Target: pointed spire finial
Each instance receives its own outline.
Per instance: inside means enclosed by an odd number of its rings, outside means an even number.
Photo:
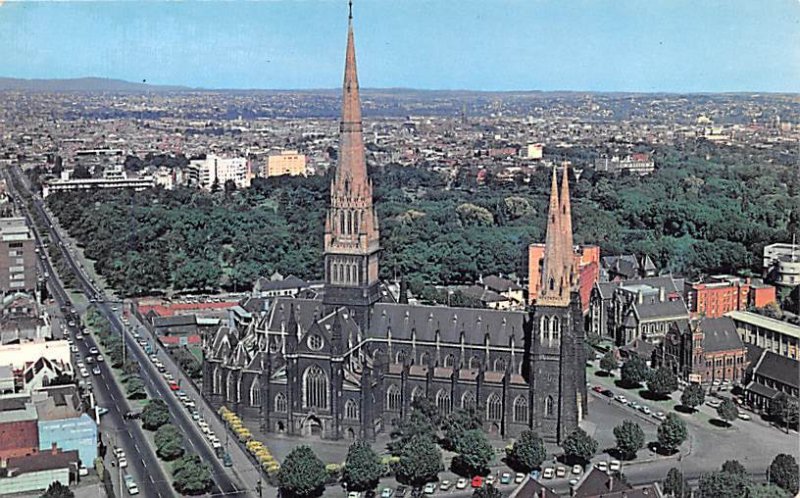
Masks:
[[[352,0],[349,0],[348,5],[349,3],[349,19],[351,20],[353,19],[352,8],[353,5]]]

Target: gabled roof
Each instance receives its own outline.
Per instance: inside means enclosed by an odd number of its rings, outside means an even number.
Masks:
[[[725,317],[719,318],[706,318],[700,321],[698,326],[703,333],[703,348],[704,352],[714,352],[731,350],[744,348],[743,342],[736,329],[735,324],[732,319]]]
[[[483,284],[491,290],[498,292],[518,291],[523,289],[522,287],[512,280],[493,275],[483,278]]]
[[[765,351],[754,370],[754,375],[762,376],[776,381],[783,384],[791,386],[795,388],[800,388],[800,362],[785,356],[779,355],[770,351]]]
[[[670,300],[651,303],[634,304],[634,309],[640,321],[667,319],[673,318],[678,319],[689,316],[689,312],[683,300],[679,300],[668,301]]]

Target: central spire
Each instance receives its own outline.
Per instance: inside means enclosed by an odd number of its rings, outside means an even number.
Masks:
[[[541,290],[536,304],[562,307],[569,305],[574,277],[574,262],[573,241],[567,167],[565,163],[561,189],[561,195],[559,199],[559,193],[556,167],[553,168],[545,245],[545,251],[542,275]]]
[[[352,2],[349,3],[348,30],[342,96],[342,112],[340,124],[339,151],[338,163],[331,185],[331,201],[326,220],[324,241],[326,290],[324,299],[330,304],[356,306],[369,304],[378,298],[378,268],[379,240],[378,221],[373,205],[373,188],[367,173],[357,70],[352,11]]]

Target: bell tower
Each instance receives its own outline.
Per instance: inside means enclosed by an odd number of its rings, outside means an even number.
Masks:
[[[354,312],[358,321],[364,325],[368,312],[368,307],[380,298],[379,279],[379,256],[380,250],[378,220],[373,205],[373,188],[367,172],[363,138],[361,111],[354,39],[352,8],[351,2],[349,16],[343,88],[343,107],[339,130],[340,140],[338,163],[331,186],[331,200],[325,224],[324,245],[325,285],[324,303],[333,307],[346,306]]]

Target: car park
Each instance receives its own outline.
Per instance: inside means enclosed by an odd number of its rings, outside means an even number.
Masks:
[[[467,479],[462,477],[457,480],[456,485],[456,489],[462,490],[468,487],[469,483]]]
[[[434,483],[428,483],[424,486],[423,493],[427,495],[431,495],[435,493],[436,489],[436,484]]]
[[[544,479],[551,479],[554,477],[555,473],[553,468],[549,467],[548,467],[543,470],[542,477]]]

